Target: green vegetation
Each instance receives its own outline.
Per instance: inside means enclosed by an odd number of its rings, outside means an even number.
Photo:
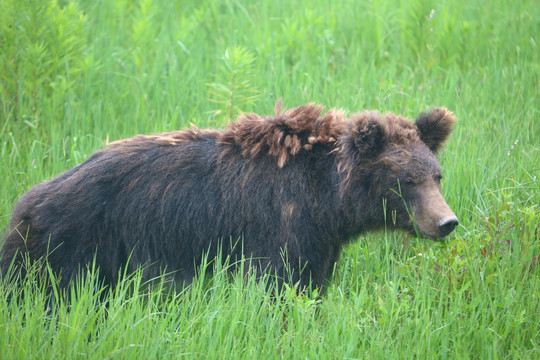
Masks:
[[[401,113],[413,119],[424,108],[436,105],[452,109],[460,121],[440,161],[444,171],[443,193],[462,223],[446,243],[435,243],[388,231],[364,236],[345,250],[325,296],[317,300],[291,290],[275,300],[253,277],[227,276],[217,264],[212,280],[197,279],[193,285],[175,293],[157,283],[152,287],[142,284],[137,274],[129,277],[116,289],[100,289],[94,275],[73,289],[69,305],[58,295],[48,299],[43,289],[50,276],[31,276],[25,283],[0,282],[0,359],[211,358],[312,358],[460,358],[540,358],[540,144],[538,35],[540,31],[537,1],[391,0],[386,1],[194,0],[88,1],[0,0],[0,228],[6,230],[14,203],[30,187],[76,165],[108,142],[137,134],[178,130],[193,123],[200,127],[223,127],[242,110],[271,115],[277,97],[290,108],[311,101],[353,112],[366,108]]]

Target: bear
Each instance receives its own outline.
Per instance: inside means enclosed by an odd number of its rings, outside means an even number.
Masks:
[[[285,111],[277,101],[274,116],[262,117],[255,114],[242,114],[224,130],[200,129],[193,125],[186,130],[152,135],[140,135],[111,143],[79,165],[48,181],[36,185],[23,195],[16,204],[0,255],[0,265],[3,275],[13,266],[24,275],[23,256],[32,261],[47,259],[53,272],[60,275],[60,286],[66,286],[86,266],[94,261],[104,282],[113,286],[118,280],[119,268],[131,271],[143,266],[144,278],[152,278],[167,270],[176,282],[189,283],[196,274],[204,256],[213,259],[219,251],[230,259],[253,258],[257,274],[270,273],[279,281],[322,289],[326,286],[343,247],[366,232],[390,227],[435,240],[445,239],[458,225],[458,219],[447,204],[440,191],[441,171],[436,155],[453,130],[457,118],[445,108],[434,108],[420,114],[414,122],[396,114],[365,111],[346,117],[344,111],[331,109],[324,113],[322,106],[311,103]]]

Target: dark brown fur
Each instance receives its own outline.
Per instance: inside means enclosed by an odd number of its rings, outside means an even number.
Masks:
[[[313,103],[283,112],[278,102],[275,116],[263,118],[255,114],[244,114],[224,131],[192,129],[163,134],[136,137],[111,143],[106,149],[97,152],[82,164],[47,182],[39,184],[22,196],[16,206],[2,252],[1,266],[4,273],[15,256],[15,265],[20,268],[21,254],[27,254],[32,261],[46,257],[54,271],[62,274],[62,285],[67,284],[81,267],[95,259],[105,280],[114,284],[119,269],[129,261],[129,271],[143,264],[147,276],[152,277],[164,270],[174,271],[178,279],[189,282],[200,264],[204,252],[211,258],[215,256],[221,243],[223,253],[237,259],[242,254],[255,258],[259,271],[264,269],[303,285],[323,286],[340,254],[342,246],[363,232],[384,227],[384,218],[394,220],[386,225],[414,232],[411,214],[416,215],[420,233],[430,238],[445,237],[458,222],[447,223],[453,214],[442,198],[438,185],[440,170],[434,154],[449,135],[455,120],[451,113],[441,108],[422,114],[415,123],[396,115],[365,112],[345,118],[343,112],[331,110],[322,116],[323,108]]]

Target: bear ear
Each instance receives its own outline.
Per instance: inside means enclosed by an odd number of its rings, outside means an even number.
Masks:
[[[353,141],[356,152],[362,156],[375,156],[383,150],[385,139],[385,131],[384,126],[385,124],[382,120],[382,116],[377,112],[366,112],[353,116],[351,120],[350,136]]]
[[[441,147],[446,140],[447,140],[453,129],[456,119],[452,113],[445,108],[435,108],[430,110],[429,110],[422,113],[418,116],[415,123],[419,131],[420,139],[429,147],[432,152],[436,153]]]

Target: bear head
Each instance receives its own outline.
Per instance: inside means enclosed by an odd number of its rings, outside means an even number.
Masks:
[[[396,228],[406,230],[433,239],[442,239],[451,233],[458,224],[458,220],[444,199],[440,187],[442,175],[436,154],[451,133],[456,120],[452,113],[444,108],[436,108],[420,114],[415,122],[393,114],[382,115],[377,112],[365,112],[351,116],[347,129],[339,139],[342,158],[337,168],[344,178],[341,184],[341,191],[346,202],[352,199],[361,199],[364,203],[358,205],[358,217],[365,217],[366,201],[373,202],[371,210],[371,222],[363,226],[376,228],[381,226],[379,209],[382,208],[386,224],[392,223]]]

